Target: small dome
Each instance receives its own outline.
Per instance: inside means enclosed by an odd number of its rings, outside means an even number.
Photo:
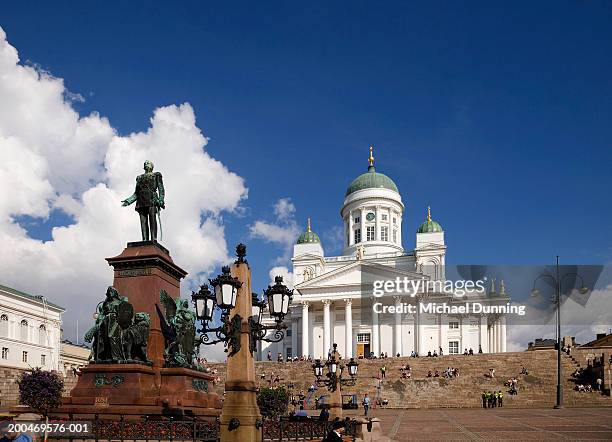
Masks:
[[[314,243],[320,243],[320,239],[318,235],[314,232],[311,230],[310,219],[309,217],[307,226],[307,230],[298,237],[297,244]]]
[[[421,224],[417,230],[417,233],[433,233],[444,232],[441,226],[438,222],[431,220],[431,215],[430,206],[428,209],[427,218],[425,222]]]
[[[385,188],[393,191],[399,193],[398,188],[391,178],[381,173],[376,172],[374,166],[374,158],[372,155],[372,147],[370,147],[369,167],[367,172],[362,174],[353,180],[348,187],[345,196],[347,196],[357,191],[372,188]]]

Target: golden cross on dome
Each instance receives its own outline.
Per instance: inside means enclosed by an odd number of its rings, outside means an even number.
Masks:
[[[307,218],[307,232],[311,232],[311,218],[309,218],[311,217]]]
[[[431,211],[430,206],[428,206],[427,213],[427,221],[430,222],[431,222],[432,218],[431,220]]]
[[[374,164],[373,150],[373,146],[370,146],[369,150],[370,150],[369,162],[369,166],[373,166]]]

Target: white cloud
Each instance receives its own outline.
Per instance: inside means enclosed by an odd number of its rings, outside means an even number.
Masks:
[[[254,224],[250,226],[250,233],[251,237],[261,239],[265,241],[279,245],[283,251],[283,255],[276,260],[280,263],[288,260],[292,251],[292,248],[300,232],[300,229],[295,219],[295,207],[289,198],[280,198],[274,205],[274,212],[277,219],[273,222],[269,222],[262,220],[257,220]]]
[[[277,276],[283,276],[283,282],[289,289],[293,289],[293,282],[294,276],[292,272],[290,272],[288,268],[284,266],[277,266],[272,268],[269,272],[270,284],[274,284],[275,278]]]
[[[189,272],[192,279],[183,282],[184,291],[188,291],[192,282],[229,260],[221,214],[236,211],[247,193],[244,181],[204,151],[208,141],[197,126],[194,112],[189,104],[165,106],[155,110],[146,131],[119,136],[107,118],[94,113],[82,117],[71,107],[75,96],[65,89],[63,81],[31,65],[20,64],[16,49],[7,42],[5,32],[0,27],[0,187],[6,191],[0,201],[0,240],[6,253],[0,254],[0,282],[26,291],[45,295],[50,301],[67,307],[66,323],[79,319],[81,324],[89,323],[93,309],[112,280],[112,271],[103,258],[119,254],[127,241],[140,240],[139,221],[133,207],[121,208],[121,200],[133,192],[136,175],[142,172],[143,161],[150,158],[164,177],[167,209],[161,213],[164,233],[163,244],[170,250],[175,262]],[[73,217],[74,224],[53,228],[51,240],[45,242],[32,238],[17,220],[22,214],[45,220],[54,209],[63,211]]]
[[[589,296],[587,303],[583,306],[578,303],[571,298],[562,303],[561,314],[562,336],[572,336],[576,338],[576,342],[583,344],[595,339],[597,333],[609,332],[612,327],[612,285],[608,285],[606,288],[594,290]],[[525,321],[526,325],[507,325],[507,351],[519,351],[526,350],[528,343],[533,341],[537,338],[556,338],[555,317],[533,307],[529,307],[530,315],[533,320]],[[546,323],[542,323],[541,318],[548,317],[549,319]]]
[[[258,220],[250,228],[251,237],[262,239],[268,242],[275,243],[286,248],[293,245],[299,233],[299,229],[297,225],[294,221],[284,225],[281,225]]]
[[[295,205],[291,202],[290,198],[280,198],[274,206],[274,212],[277,216],[279,220],[285,220],[293,218],[296,210]]]

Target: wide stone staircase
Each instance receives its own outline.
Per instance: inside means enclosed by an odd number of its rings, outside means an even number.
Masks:
[[[504,395],[504,407],[553,407],[556,399],[556,377],[557,355],[554,350],[534,351],[497,354],[454,355],[450,356],[412,358],[408,357],[367,360],[360,360],[356,385],[343,387],[343,394],[357,394],[359,402],[366,391],[373,400],[377,398],[388,401],[387,408],[441,408],[482,407],[481,395],[483,391],[502,391]],[[308,388],[315,382],[310,362],[279,363],[275,362],[255,362],[259,386],[280,385],[292,386],[292,392],[297,395],[301,390],[308,396]],[[577,365],[569,356],[562,354],[562,367],[565,406],[612,406],[612,399],[599,393],[580,393],[573,390],[575,385],[570,378]],[[217,391],[222,395],[225,376],[225,364],[209,364],[211,369],[216,369],[221,380],[216,386]],[[518,378],[518,395],[510,395],[504,382],[513,377]],[[460,376],[449,379],[442,377],[447,367],[457,368]],[[402,379],[400,368],[408,363],[411,367],[412,379]],[[327,394],[326,387],[320,387],[311,397],[308,405],[314,407],[314,397]],[[380,367],[386,365],[386,379],[379,379]],[[433,373],[438,370],[441,377],[426,377],[429,370]],[[495,378],[488,377],[491,368],[495,370]],[[520,375],[523,366],[528,370],[528,375]],[[280,382],[273,382],[277,376]]]

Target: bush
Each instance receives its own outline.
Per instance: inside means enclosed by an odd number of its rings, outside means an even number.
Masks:
[[[61,405],[61,398],[64,386],[63,378],[56,372],[48,371],[43,371],[39,367],[29,372],[24,372],[18,382],[19,388],[19,398],[20,404],[30,407],[35,411],[46,416],[52,409],[57,408]]]
[[[276,418],[286,414],[287,412],[289,401],[289,393],[283,386],[278,388],[262,388],[258,394],[257,401],[261,414],[267,418]]]

